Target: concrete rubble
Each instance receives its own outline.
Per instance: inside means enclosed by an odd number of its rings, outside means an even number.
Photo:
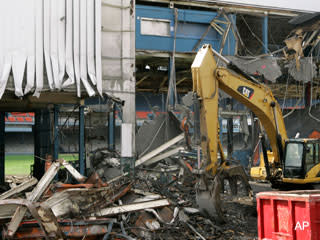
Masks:
[[[147,164],[141,164],[136,167],[134,172],[124,174],[107,182],[103,181],[96,172],[88,178],[84,177],[71,165],[63,160],[52,162],[51,166],[39,181],[33,178],[0,195],[0,219],[3,238],[20,239],[174,239],[253,239],[256,234],[255,226],[248,226],[247,222],[255,219],[252,201],[244,198],[236,203],[235,207],[226,201],[226,213],[231,221],[221,226],[197,208],[195,186],[197,179],[192,173],[192,169],[196,167],[197,161],[193,153],[184,151],[182,146],[176,144],[170,148],[163,150],[162,154],[179,148],[179,151],[152,162],[152,167]],[[73,177],[72,181],[63,183],[55,180],[56,174],[63,165]],[[116,158],[110,158],[99,162],[106,164],[101,168],[121,168]],[[105,152],[105,157],[109,154]]]
[[[159,124],[153,127],[160,129],[156,134],[150,134],[153,126],[146,126],[149,130],[151,141],[144,140],[144,145],[141,149],[141,153],[129,169],[125,167],[126,163],[116,151],[110,151],[104,148],[95,150],[90,156],[90,166],[87,170],[87,177],[81,175],[74,166],[64,160],[53,161],[48,157],[47,162],[48,168],[41,179],[29,178],[16,184],[12,184],[12,188],[0,195],[0,217],[1,229],[3,238],[18,239],[235,239],[252,240],[257,234],[255,224],[247,224],[256,221],[255,205],[251,198],[243,195],[231,196],[230,187],[226,186],[222,195],[224,206],[224,210],[228,223],[222,225],[205,212],[198,208],[196,201],[196,188],[199,178],[197,174],[198,166],[198,153],[186,146],[186,136],[175,121],[172,126],[158,127],[167,122],[166,118],[161,115],[155,119]],[[58,181],[56,176],[61,172],[67,172],[70,177]],[[169,128],[175,130],[164,142],[163,138]]]

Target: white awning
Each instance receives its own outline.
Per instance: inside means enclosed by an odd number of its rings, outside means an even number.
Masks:
[[[10,74],[12,74],[14,82],[14,87],[16,96],[21,97],[28,93],[33,92],[35,96],[39,96],[45,85],[51,90],[58,91],[73,86],[79,98],[81,95],[81,82],[90,97],[97,93],[102,94],[101,63],[101,0],[30,0],[26,1],[14,0],[0,0],[0,99],[6,89]]]

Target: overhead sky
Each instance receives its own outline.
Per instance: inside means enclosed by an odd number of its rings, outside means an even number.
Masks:
[[[253,5],[261,7],[273,8],[290,10],[306,12],[320,12],[320,0],[212,0],[212,2],[231,3],[242,5]]]

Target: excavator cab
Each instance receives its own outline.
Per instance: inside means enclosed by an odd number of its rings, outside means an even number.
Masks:
[[[285,152],[283,166],[283,181],[285,182],[297,184],[311,183],[315,182],[320,181],[320,156],[319,151],[320,139],[290,139],[286,141],[285,148]]]

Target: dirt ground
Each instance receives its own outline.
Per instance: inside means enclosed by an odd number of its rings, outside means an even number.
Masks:
[[[227,219],[227,223],[221,226],[224,230],[223,234],[220,239],[250,240],[257,239],[258,232],[257,227],[257,221],[256,198],[256,194],[260,192],[268,191],[272,191],[270,184],[266,183],[250,182],[252,189],[254,194],[253,199],[245,198],[240,198],[237,200],[230,202],[224,203],[225,215]]]

